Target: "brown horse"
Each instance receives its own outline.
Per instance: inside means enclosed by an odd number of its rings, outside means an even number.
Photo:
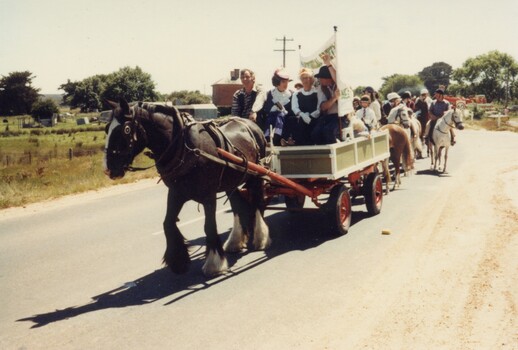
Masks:
[[[392,190],[401,184],[400,175],[400,171],[401,159],[403,159],[403,167],[405,172],[411,171],[414,167],[414,154],[408,134],[403,128],[395,124],[388,124],[381,127],[380,130],[388,130],[389,134],[390,159],[395,167],[395,181]],[[388,193],[391,178],[388,166],[388,162],[386,159],[383,163],[384,176],[385,176],[387,188],[386,192]]]

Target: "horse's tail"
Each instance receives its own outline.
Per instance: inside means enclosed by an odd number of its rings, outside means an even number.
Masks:
[[[410,139],[406,133],[405,134],[405,139],[406,141],[403,147],[402,153],[403,159],[403,163],[405,171],[406,172],[408,172],[414,168],[414,152],[411,145]]]

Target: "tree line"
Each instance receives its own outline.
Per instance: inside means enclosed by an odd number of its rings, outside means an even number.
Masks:
[[[408,90],[414,95],[419,95],[419,89],[426,88],[432,93],[441,85],[446,86],[446,94],[464,97],[481,94],[485,95],[489,102],[498,102],[507,105],[512,102],[518,100],[518,62],[508,54],[497,51],[489,52],[466,60],[461,67],[454,69],[448,64],[444,62],[436,62],[429,66],[425,67],[419,72],[413,75],[395,74],[382,78],[383,82],[378,91],[382,96],[386,96],[389,92],[400,92]],[[362,86],[355,89],[355,93],[360,94],[366,87]]]
[[[511,55],[497,51],[490,52],[468,59],[457,69],[444,62],[436,62],[413,75],[395,74],[382,78],[383,84],[378,90],[383,97],[391,91],[400,92],[409,89],[414,95],[418,95],[420,89],[425,87],[432,92],[440,85],[447,86],[447,94],[465,96],[484,94],[488,101],[507,104],[518,99],[518,63]],[[212,98],[197,91],[182,90],[166,94],[157,93],[153,77],[138,67],[124,67],[112,73],[95,75],[79,81],[68,81],[59,86],[60,90],[64,91],[62,104],[85,111],[106,109],[105,100],[117,100],[122,97],[129,101],[170,101],[176,105],[203,103],[209,103]],[[18,115],[38,112],[38,117],[44,117],[58,110],[53,101],[41,99],[40,89],[33,87],[33,74],[28,71],[10,73],[0,79],[0,115]],[[360,86],[355,90],[358,94],[366,87]]]
[[[185,90],[173,92],[169,94],[162,94],[157,91],[152,77],[138,66],[134,68],[124,67],[115,72],[108,74],[101,74],[88,77],[80,81],[72,81],[68,79],[66,83],[59,86],[60,90],[64,91],[61,104],[68,106],[73,109],[77,108],[84,112],[107,109],[106,100],[112,100],[117,101],[122,97],[129,101],[169,101],[177,105],[207,103],[211,102],[211,97],[202,94],[198,91],[189,91]],[[0,115],[14,115],[31,114],[36,118],[46,118],[57,112],[58,108],[52,99],[41,99],[40,89],[33,87],[33,74],[27,70],[23,72],[13,72],[0,79]]]

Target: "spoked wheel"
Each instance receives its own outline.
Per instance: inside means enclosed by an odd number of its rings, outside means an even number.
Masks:
[[[327,203],[328,214],[333,228],[338,235],[344,235],[347,233],[351,223],[351,199],[348,190],[346,186],[342,184],[333,187],[331,191],[330,196]]]
[[[306,197],[305,195],[297,195],[293,197],[285,196],[285,203],[287,208],[290,209],[302,209],[304,206],[305,201]]]
[[[367,177],[363,189],[365,201],[368,213],[372,215],[376,215],[380,213],[382,207],[383,197],[383,186],[380,174],[374,173],[370,173]]]

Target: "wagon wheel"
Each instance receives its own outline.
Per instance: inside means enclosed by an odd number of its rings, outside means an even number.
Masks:
[[[287,208],[290,209],[301,209],[304,207],[305,199],[306,199],[305,195],[299,194],[297,194],[297,195],[293,197],[285,196],[285,203]]]
[[[376,215],[380,213],[382,205],[383,199],[383,186],[380,174],[374,173],[370,173],[367,177],[363,189],[366,207],[368,212],[372,215]]]
[[[351,199],[348,190],[346,186],[342,184],[333,187],[331,191],[330,196],[327,203],[327,208],[329,217],[332,227],[339,235],[343,235],[347,233],[351,223]]]

